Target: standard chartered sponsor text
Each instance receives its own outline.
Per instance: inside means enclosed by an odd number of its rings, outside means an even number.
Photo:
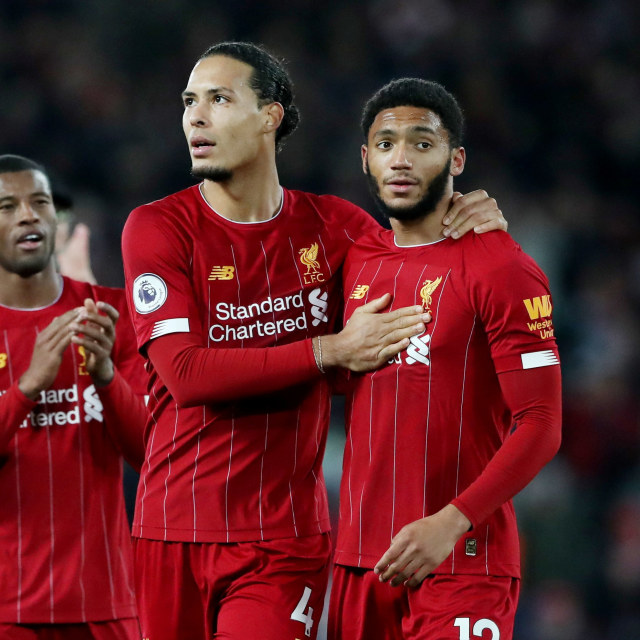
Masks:
[[[273,298],[268,297],[261,302],[244,306],[226,302],[219,302],[215,307],[215,316],[220,323],[212,324],[209,329],[209,337],[214,342],[228,341],[249,339],[257,337],[272,336],[307,329],[307,318],[304,309],[303,294],[301,292],[291,295]],[[273,314],[287,311],[292,309],[301,309],[301,313],[297,317],[263,320],[256,317],[268,313],[273,319]],[[256,318],[253,322],[235,326],[222,323],[228,320],[247,320]]]

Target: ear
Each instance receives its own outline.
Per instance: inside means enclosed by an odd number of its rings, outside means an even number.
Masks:
[[[453,177],[458,176],[463,172],[465,164],[466,158],[466,152],[464,147],[457,147],[452,152],[452,157],[450,173]]]
[[[264,124],[265,132],[270,133],[276,131],[280,125],[284,117],[284,108],[279,102],[273,102],[263,107],[265,119]]]
[[[363,172],[366,174],[367,173],[368,151],[368,146],[363,144],[361,147],[362,165]]]

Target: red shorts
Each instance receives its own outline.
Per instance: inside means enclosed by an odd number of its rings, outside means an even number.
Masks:
[[[389,583],[381,583],[373,571],[336,565],[334,569],[328,617],[328,640],[431,640],[435,638],[439,640],[511,640],[521,580],[514,578],[471,575],[434,575],[427,577],[418,588],[391,587]]]
[[[134,539],[134,552],[136,588],[143,639],[154,640],[223,640],[257,638],[262,640],[315,639],[323,607],[330,566],[331,543],[329,533],[308,537],[244,543],[187,543]]]
[[[116,620],[70,624],[18,624],[0,623],[0,639],[5,640],[140,640],[141,636],[139,624],[137,618],[125,618]]]

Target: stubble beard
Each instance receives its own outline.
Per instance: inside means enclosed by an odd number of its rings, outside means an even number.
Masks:
[[[8,272],[13,273],[24,279],[28,278],[41,272],[48,266],[52,258],[53,252],[53,242],[51,245],[44,253],[38,255],[26,256],[21,259],[11,260],[7,260],[0,256],[0,266]]]
[[[209,180],[217,183],[230,181],[233,176],[233,172],[229,169],[219,167],[204,166],[200,167],[191,167],[191,175],[196,178],[199,179]]]
[[[450,158],[439,174],[434,177],[429,184],[425,194],[419,201],[412,205],[404,206],[390,206],[383,199],[380,194],[380,189],[376,180],[370,173],[368,163],[367,166],[366,175],[370,191],[379,210],[386,219],[392,218],[402,221],[411,221],[426,217],[433,213],[444,196],[448,184],[451,164]]]

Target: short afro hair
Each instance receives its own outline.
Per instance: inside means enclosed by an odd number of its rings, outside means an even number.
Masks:
[[[5,173],[10,173],[26,171],[38,171],[44,174],[48,178],[47,172],[43,166],[32,160],[22,156],[9,154],[0,155],[0,174]]]
[[[439,116],[445,129],[448,131],[450,148],[461,147],[464,131],[464,117],[456,98],[441,85],[435,82],[417,78],[402,78],[391,81],[380,89],[364,105],[361,120],[361,127],[366,143],[370,129],[376,117],[381,111],[401,106],[410,106],[429,109]]]

